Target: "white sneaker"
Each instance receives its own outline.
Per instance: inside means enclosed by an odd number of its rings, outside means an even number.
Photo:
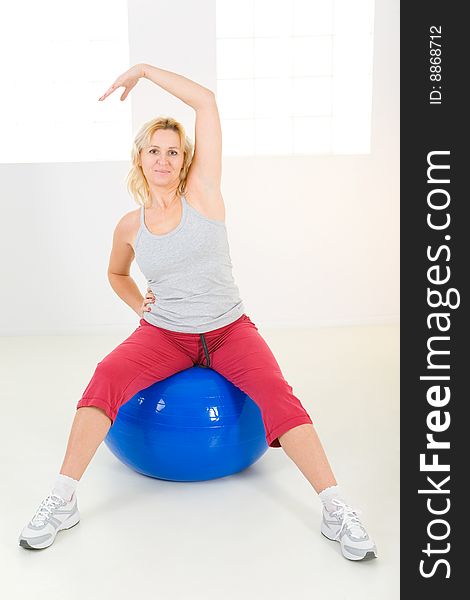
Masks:
[[[350,560],[359,560],[377,558],[377,549],[375,544],[368,534],[358,517],[359,511],[352,508],[340,500],[334,498],[331,502],[339,508],[330,512],[324,507],[321,528],[321,533],[329,539],[340,542],[343,555]]]
[[[59,496],[50,493],[41,503],[33,517],[23,529],[18,539],[20,547],[30,549],[43,549],[51,545],[54,541],[58,531],[69,529],[77,524],[80,520],[80,516],[77,503],[76,491],[69,502]]]

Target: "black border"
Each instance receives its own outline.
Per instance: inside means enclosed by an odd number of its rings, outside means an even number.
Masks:
[[[464,90],[467,65],[467,25],[464,17],[465,3],[428,1],[400,3],[400,111],[401,279],[400,297],[401,309],[400,359],[401,369],[401,434],[400,547],[401,597],[408,600],[422,593],[425,599],[466,597],[469,593],[464,576],[465,544],[468,528],[464,501],[465,466],[468,450],[464,441],[467,436],[465,413],[468,393],[464,385],[464,373],[467,366],[466,338],[468,318],[466,304],[469,273],[467,263],[470,258],[466,218],[468,197],[464,182],[470,169],[466,164],[465,139],[469,130]],[[449,386],[451,396],[447,405],[439,410],[450,412],[450,427],[434,437],[450,441],[450,449],[438,451],[440,462],[450,464],[450,472],[425,473],[420,470],[419,456],[426,451],[426,435],[429,431],[426,419],[429,412],[437,409],[428,403],[426,394],[428,387],[440,384]],[[437,185],[427,182],[428,152],[450,150],[450,155],[437,157],[434,162],[450,164],[449,183],[439,186],[450,194],[450,203],[446,211],[433,211],[428,206],[428,192]],[[442,517],[450,524],[449,537],[440,542],[429,540],[426,528],[434,517],[427,509],[427,497],[433,498],[435,508],[445,507],[445,496],[451,501],[449,511]],[[450,351],[434,359],[434,363],[450,365],[450,369],[432,373],[450,376],[449,382],[432,382],[420,380],[421,375],[429,375],[427,342],[433,336],[450,336],[448,341],[435,342],[433,347]],[[432,25],[441,27],[442,82],[430,82],[430,29]],[[454,308],[445,307],[431,308],[428,304],[427,287],[445,292],[451,287],[459,291],[460,305]],[[448,496],[419,494],[418,490],[432,487],[425,481],[428,475],[439,481],[450,475]],[[449,313],[450,327],[447,332],[437,330],[435,321],[428,329],[427,316],[436,311]],[[428,281],[428,268],[440,264],[442,278],[448,265],[451,279],[445,284],[435,285]],[[443,219],[447,210],[451,219],[447,231],[434,231],[427,224],[428,212]],[[428,558],[422,551],[429,541],[438,549],[450,543],[449,552]],[[440,563],[432,577],[425,578],[419,573],[420,561],[425,560],[423,569],[429,574],[439,557],[449,561],[450,577],[446,566]],[[433,255],[444,243],[451,249],[448,261],[444,251],[434,263],[427,258],[427,247],[431,246]],[[441,85],[442,104],[429,104],[431,85]],[[434,525],[432,531],[442,536],[447,528],[443,525]],[[444,240],[445,234],[451,235],[450,240]],[[456,295],[449,301],[455,304]]]

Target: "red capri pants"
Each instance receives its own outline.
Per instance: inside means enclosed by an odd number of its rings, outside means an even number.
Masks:
[[[113,423],[121,406],[141,390],[178,372],[197,365],[212,368],[248,395],[260,408],[268,445],[272,447],[280,447],[278,437],[292,428],[312,421],[291,387],[284,378],[276,359],[255,324],[244,314],[232,323],[205,333],[175,332],[152,325],[142,318],[136,330],[98,363],[93,376],[78,403],[77,408],[92,406],[102,409]]]

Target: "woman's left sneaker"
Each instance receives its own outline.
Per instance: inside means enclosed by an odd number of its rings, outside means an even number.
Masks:
[[[334,498],[331,502],[338,508],[330,512],[323,506],[323,517],[321,527],[321,533],[329,539],[340,542],[343,555],[350,560],[365,560],[377,558],[377,549],[375,544],[368,534],[358,517],[360,511],[354,509],[339,499]]]

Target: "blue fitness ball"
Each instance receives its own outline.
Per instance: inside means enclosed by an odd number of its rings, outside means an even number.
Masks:
[[[159,479],[177,481],[201,481],[227,476],[243,470],[259,459],[268,450],[264,426],[259,408],[249,396],[211,368],[195,366],[179,372],[142,390],[121,406],[115,420],[104,441],[113,454],[126,465],[142,474]]]

